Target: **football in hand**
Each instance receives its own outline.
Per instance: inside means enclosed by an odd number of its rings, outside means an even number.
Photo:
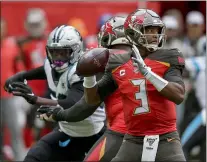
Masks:
[[[94,48],[85,52],[81,58],[79,59],[76,70],[77,75],[85,77],[95,75],[99,73],[104,72],[106,64],[107,64],[109,56],[109,50],[106,48]]]

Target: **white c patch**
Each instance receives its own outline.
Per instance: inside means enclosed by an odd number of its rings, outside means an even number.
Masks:
[[[125,74],[125,70],[123,69],[124,70],[120,70],[120,76],[124,76]]]

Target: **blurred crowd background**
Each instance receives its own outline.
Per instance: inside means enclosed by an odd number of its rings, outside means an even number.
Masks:
[[[197,132],[198,122],[197,117],[201,113],[205,112],[205,101],[206,103],[205,88],[206,36],[206,1],[196,1],[154,2],[123,1],[107,2],[104,1],[98,2],[89,1],[81,2],[12,2],[2,1],[1,6],[1,74],[1,128],[0,133],[1,137],[0,146],[1,151],[0,160],[4,159],[12,161],[21,161],[24,157],[30,147],[41,137],[51,131],[54,125],[50,123],[46,123],[35,118],[35,113],[36,109],[19,97],[14,97],[10,95],[3,90],[3,86],[6,79],[19,71],[35,68],[43,64],[45,57],[45,45],[47,38],[47,34],[55,27],[61,24],[66,24],[71,25],[77,28],[83,37],[85,48],[97,47],[97,34],[102,24],[112,16],[117,15],[126,15],[138,8],[146,8],[154,10],[161,16],[163,21],[166,25],[166,30],[167,40],[164,48],[178,48],[183,54],[186,60],[186,72],[184,73],[186,92],[186,99],[181,105],[177,106],[177,126],[181,136],[181,140],[185,154],[190,159],[195,159],[201,162],[206,162],[206,131],[201,131]],[[32,81],[28,83],[32,88],[34,93],[40,96],[50,97],[47,92],[47,86],[45,81]],[[205,118],[202,118],[202,129],[205,130]]]

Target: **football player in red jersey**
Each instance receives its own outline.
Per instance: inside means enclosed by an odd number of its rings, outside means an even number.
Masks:
[[[87,155],[84,160],[85,162],[92,161],[111,161],[112,159],[117,153],[122,143],[124,135],[125,135],[126,131],[126,127],[124,119],[123,108],[123,106],[121,98],[119,89],[117,89],[114,93],[104,99],[105,109],[107,117],[107,123],[108,128],[104,134],[101,138],[91,149]],[[123,26],[125,21],[126,17],[116,16],[118,17],[113,17],[107,21],[105,23],[102,27],[98,35],[98,38],[99,46],[102,47],[114,49],[114,46],[116,49],[116,45],[127,46],[128,46],[129,42],[128,41],[125,37],[124,30]]]
[[[165,26],[156,13],[150,10],[142,9],[138,9],[127,17],[124,26],[126,36],[133,46],[134,53],[125,52],[127,54],[117,55],[111,54],[107,65],[105,74],[97,84],[94,76],[84,78],[85,96],[86,99],[89,104],[96,104],[102,101],[100,95],[100,91],[104,91],[105,95],[109,95],[119,88],[122,97],[125,120],[127,127],[127,133],[124,138],[122,145],[117,155],[112,161],[172,161],[185,161],[185,159],[180,142],[180,139],[176,127],[176,113],[175,104],[180,104],[183,100],[185,91],[182,77],[182,73],[184,66],[184,60],[178,49],[171,49],[167,50],[161,49],[165,39]],[[101,81],[105,83],[104,85],[100,85]],[[141,58],[139,55],[139,50],[141,54]]]
[[[181,161],[185,161],[185,159],[180,142],[180,139],[176,127],[176,119],[175,104],[180,104],[183,100],[185,91],[182,77],[182,73],[184,66],[184,61],[180,52],[176,49],[171,49],[167,50],[161,49],[165,39],[165,26],[156,13],[150,10],[143,9],[139,9],[129,15],[126,20],[124,27],[126,36],[133,46],[133,48],[129,48],[125,47],[126,52],[121,54],[111,53],[106,67],[106,71],[101,80],[97,84],[95,76],[88,77],[84,77],[85,97],[88,104],[93,105],[101,103],[107,95],[109,96],[119,89],[122,98],[125,120],[127,128],[127,133],[124,138],[122,145],[117,155],[112,161]],[[142,57],[139,56],[139,49]],[[85,113],[90,110],[90,109],[85,111]]]
[[[84,161],[111,161],[112,159],[117,153],[122,143],[124,136],[126,132],[126,127],[124,119],[123,108],[122,104],[121,95],[118,88],[114,93],[104,99],[106,115],[107,115],[108,128],[104,134],[94,145],[86,156]],[[125,21],[126,17],[117,16],[110,19],[102,26],[101,30],[98,35],[99,46],[107,48],[111,48],[113,49],[118,47],[121,48],[131,48],[128,41],[125,37],[124,30],[123,26]],[[76,122],[86,118],[87,117],[96,110],[96,109],[101,103],[96,104],[98,105],[92,106],[87,104],[84,97],[79,101],[79,102],[67,110],[63,110],[59,107],[55,107],[43,106],[39,109],[39,112],[48,114],[53,115],[48,119],[46,115],[45,119],[49,121],[53,120],[57,121],[61,121]],[[42,113],[41,117],[44,116]]]

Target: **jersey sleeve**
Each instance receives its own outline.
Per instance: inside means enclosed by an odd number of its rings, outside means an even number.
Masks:
[[[95,105],[89,105],[85,100],[84,95],[78,102],[71,107],[68,106],[68,109],[61,111],[57,114],[56,119],[58,121],[76,122],[77,122],[81,121],[90,116],[94,113],[97,108],[98,108],[99,104]]]
[[[183,70],[185,66],[185,61],[183,55],[181,51],[177,49],[170,49],[168,52],[167,57],[169,58],[169,62],[171,66],[178,66],[182,67]]]
[[[125,51],[126,50],[113,49],[109,49],[110,54],[109,57],[105,70],[105,72],[103,76],[99,82],[97,83],[98,89],[98,93],[102,101],[104,101],[104,99],[115,91],[118,87],[118,86],[114,78],[113,79],[112,71],[119,67],[120,66],[128,61],[131,57],[131,52]]]
[[[183,78],[182,75],[185,65],[185,61],[181,52],[177,49],[172,49],[168,51],[167,55],[168,55],[170,67],[169,68],[164,75],[164,79],[166,79],[166,80],[171,82],[175,82],[183,86],[184,86]]]
[[[28,80],[43,80],[47,79],[45,71],[44,66],[39,66],[41,67],[35,68],[25,72],[23,78],[27,79]]]
[[[98,88],[98,93],[102,101],[104,101],[104,99],[115,91],[118,87],[118,86],[115,80],[114,80],[111,72],[105,72],[105,73],[101,79],[102,80],[99,80],[97,84]]]
[[[110,49],[109,51],[110,53],[108,61],[106,67],[106,72],[112,72],[112,71],[128,61],[129,61],[130,57],[131,59],[132,52],[127,51],[123,50],[114,49]]]

